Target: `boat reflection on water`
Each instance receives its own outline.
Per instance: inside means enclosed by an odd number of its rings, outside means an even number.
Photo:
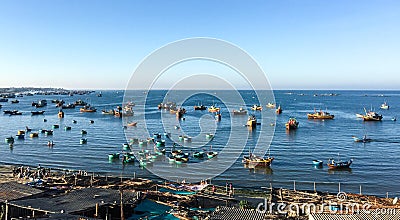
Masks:
[[[328,169],[328,174],[341,174],[352,173],[352,168],[343,168],[339,169]]]
[[[273,174],[273,171],[271,167],[257,167],[251,164],[244,164],[244,168],[249,169],[250,173],[254,173],[261,174],[269,175]]]

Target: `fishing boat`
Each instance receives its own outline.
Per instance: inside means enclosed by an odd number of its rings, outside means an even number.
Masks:
[[[206,138],[209,139],[213,139],[214,138],[214,134],[210,133],[208,134],[206,134]]]
[[[87,144],[87,139],[85,138],[81,138],[80,140],[80,144]]]
[[[17,139],[24,139],[25,135],[26,134],[18,134],[16,135]]]
[[[308,113],[307,115],[308,119],[334,119],[334,115],[333,115],[328,112],[320,111],[322,110],[318,111],[314,110],[314,113]]]
[[[9,114],[10,116],[15,115],[22,115],[22,112],[17,111],[19,110],[15,110],[13,111]]]
[[[46,130],[45,133],[45,135],[49,136],[53,135],[53,130]]]
[[[70,103],[66,105],[62,105],[61,108],[64,109],[73,109],[77,106],[74,104]]]
[[[70,126],[66,126],[65,125],[64,130],[67,130],[65,131],[71,130],[71,127]]]
[[[35,132],[34,133],[30,133],[30,138],[37,138],[39,134]]]
[[[83,106],[87,105],[87,103],[81,100],[76,100],[78,101],[75,101],[74,105],[77,106]]]
[[[261,111],[262,110],[262,106],[258,105],[257,106],[256,104],[252,106],[251,109],[251,110],[256,111]]]
[[[196,105],[195,107],[194,105],[194,110],[205,110],[208,108],[206,106],[202,105]]]
[[[34,115],[43,115],[45,111],[31,111],[31,114]]]
[[[97,110],[97,109],[89,105],[85,105],[84,107],[80,108],[80,112],[96,112]]]
[[[247,110],[246,110],[242,108],[238,109],[240,110],[233,110],[233,115],[247,115]]]
[[[64,118],[64,112],[60,109],[58,113],[58,118]]]
[[[371,111],[367,112],[365,113],[367,114],[363,115],[363,120],[366,121],[381,121],[383,117],[383,116],[378,114],[378,113]]]
[[[47,101],[45,100],[39,100],[41,101],[37,101],[39,102],[34,105],[36,108],[40,108],[43,107],[47,105]]]
[[[178,137],[179,141],[183,141],[185,137],[186,137],[188,136],[180,135]]]
[[[275,108],[276,106],[276,104],[271,103],[267,103],[266,107],[269,108]]]
[[[163,102],[159,104],[158,103],[158,108],[159,110],[164,109],[168,110],[171,109],[176,109],[176,103],[174,102],[169,102],[163,103]]]
[[[220,110],[220,108],[213,105],[212,106],[208,108],[208,112],[219,112]]]
[[[60,128],[59,127],[59,125],[57,124],[55,124],[51,127],[54,129]]]
[[[193,157],[198,158],[203,158],[205,156],[205,152],[201,151],[197,151],[193,153]]]
[[[183,138],[184,142],[190,142],[193,140],[191,139],[193,138],[186,136]]]
[[[298,128],[299,122],[294,118],[290,118],[286,124],[285,125],[286,129],[289,130],[293,130]]]
[[[322,166],[323,165],[323,161],[321,160],[313,160],[312,162],[314,166]]]
[[[215,120],[217,121],[221,121],[221,114],[218,112],[215,116]]]
[[[124,155],[123,158],[123,163],[134,163],[135,159],[133,156],[128,155]]]
[[[282,113],[282,109],[280,105],[279,105],[277,109],[276,110],[276,114],[281,114]]]
[[[371,142],[372,140],[371,138],[367,138],[367,135],[365,135],[361,138],[360,138],[353,136],[352,137],[355,142],[360,142],[364,143]]]
[[[113,153],[108,155],[109,160],[114,160],[119,159],[120,153]]]
[[[249,117],[247,121],[246,126],[253,128],[256,127],[257,123],[257,119],[256,119],[255,115],[249,115]]]
[[[8,99],[6,98],[0,98],[0,102],[8,102]]]
[[[126,125],[128,126],[136,126],[138,122],[131,122]]]
[[[388,110],[389,108],[389,106],[386,101],[380,106],[381,109]]]
[[[112,109],[107,111],[106,110],[102,110],[102,114],[105,115],[114,115],[115,113],[116,112]]]
[[[353,160],[351,159],[347,161],[336,161],[332,159],[329,159],[327,164],[330,170],[331,169],[349,169],[351,164],[352,164]]]
[[[207,151],[207,155],[208,159],[211,159],[217,156],[218,154],[218,152],[212,151],[208,152]]]
[[[14,139],[11,135],[10,137],[5,138],[5,143],[14,143]]]
[[[18,130],[17,135],[20,135],[25,134],[25,130]]]
[[[11,103],[14,104],[15,104],[19,103],[19,100],[12,100]]]

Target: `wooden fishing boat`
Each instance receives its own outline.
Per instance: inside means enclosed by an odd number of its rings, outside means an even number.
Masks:
[[[317,111],[315,109],[314,113],[311,113],[307,114],[308,119],[334,119],[334,115],[330,114],[329,112]]]
[[[14,104],[15,104],[19,103],[19,100],[12,100],[11,103]]]
[[[205,110],[208,108],[206,106],[202,105],[196,105],[198,106],[194,106],[194,110]]]
[[[203,158],[205,156],[205,152],[202,151],[198,151],[193,153],[193,157],[198,158]]]
[[[30,138],[37,138],[39,134],[35,132],[34,133],[30,133]]]
[[[240,110],[233,110],[233,115],[247,115],[247,110],[246,110],[242,108],[238,109]]]
[[[136,126],[138,122],[131,122],[126,125],[128,126]]]
[[[293,130],[298,128],[299,122],[294,118],[290,118],[286,124],[285,125],[286,129],[289,130]]]
[[[76,107],[75,104],[70,104],[72,103],[66,105],[62,105],[61,108],[63,109],[74,109]]]
[[[18,130],[17,135],[20,135],[25,134],[25,130]]]
[[[81,138],[80,140],[80,144],[87,144],[87,139],[85,138]]]
[[[282,109],[280,105],[279,105],[277,109],[276,110],[276,114],[281,114],[282,113]]]
[[[269,167],[274,159],[274,157],[266,156],[268,157],[260,157],[253,155],[255,154],[250,154],[250,156],[244,156],[242,160],[242,163],[249,165],[251,167]]]
[[[218,154],[218,152],[210,151],[211,152],[207,152],[207,155],[208,159],[211,159],[217,156]]]
[[[256,119],[255,115],[250,115],[247,121],[246,126],[253,128],[256,127],[257,123],[257,119]]]
[[[82,108],[80,108],[80,112],[96,112],[97,110],[97,109],[89,105],[86,105]]]
[[[64,112],[60,109],[58,113],[58,118],[64,118]]]
[[[45,100],[39,100],[41,101],[37,101],[39,102],[34,104],[36,105],[33,105],[37,108],[40,108],[46,106],[47,105],[47,101]]]
[[[108,155],[109,160],[114,160],[119,159],[120,153],[113,153]]]
[[[87,103],[81,100],[76,100],[78,101],[75,101],[74,105],[77,106],[83,106],[87,105]]]
[[[262,110],[262,106],[258,105],[257,106],[256,104],[252,106],[251,109],[251,110],[256,111],[261,111]]]
[[[213,105],[212,106],[208,108],[208,112],[219,112],[220,110],[220,108]]]
[[[373,140],[369,138],[367,138],[367,135],[365,135],[361,138],[360,138],[353,136],[352,137],[355,142],[360,142],[365,143],[370,142]]]
[[[266,107],[269,108],[275,108],[276,106],[276,104],[271,103],[267,103]]]
[[[34,115],[43,115],[45,111],[31,111],[31,114]]]
[[[14,143],[14,139],[11,135],[10,137],[5,138],[5,143]]]
[[[331,169],[349,169],[351,164],[352,164],[353,160],[351,159],[347,161],[336,161],[332,159],[329,159],[327,164],[330,170]]]

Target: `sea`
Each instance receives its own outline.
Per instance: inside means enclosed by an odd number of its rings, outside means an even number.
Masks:
[[[293,189],[312,190],[335,192],[339,191],[368,194],[393,197],[400,195],[400,174],[398,170],[397,163],[400,158],[400,122],[391,119],[400,115],[400,91],[372,91],[276,90],[266,94],[248,90],[238,91],[167,91],[163,90],[141,91],[130,91],[128,96],[124,90],[106,90],[82,95],[40,95],[17,97],[20,103],[3,102],[1,110],[18,110],[24,114],[12,116],[0,113],[0,136],[3,140],[0,145],[0,162],[7,164],[49,167],[62,170],[84,170],[103,175],[149,178],[161,182],[166,180],[151,171],[155,166],[159,169],[166,167],[175,169],[177,173],[187,168],[183,165],[179,166],[169,163],[165,156],[161,156],[150,167],[141,167],[138,162],[124,165],[119,159],[110,161],[107,156],[111,153],[122,152],[122,144],[129,142],[130,138],[144,139],[152,137],[154,133],[169,133],[170,137],[165,137],[167,153],[173,148],[173,143],[177,143],[178,148],[191,153],[200,149],[219,152],[228,151],[236,142],[235,154],[227,157],[231,163],[226,163],[222,153],[207,163],[217,169],[229,165],[218,174],[207,179],[213,183],[224,186],[228,183],[237,188],[260,190],[273,186]],[[255,149],[258,144],[262,152],[275,158],[270,168],[249,168],[242,164],[242,157]],[[73,103],[79,99],[89,103],[98,109],[96,113],[81,113],[78,107],[74,109],[64,109],[65,117],[61,119],[57,117],[58,109],[50,100],[61,99],[68,103]],[[12,148],[3,139],[17,135],[17,130],[24,130],[27,125],[34,133],[42,129],[55,130],[51,137],[40,133],[38,139],[27,136],[22,140],[16,139]],[[101,110],[110,110],[128,101],[135,103],[133,108],[134,116],[122,118],[101,114]],[[167,111],[157,109],[158,103],[167,101],[174,102],[187,111],[183,119],[179,120]],[[232,110],[242,108],[255,115],[261,124],[254,129],[244,127],[248,117],[232,115]],[[354,159],[350,170],[328,170],[326,163],[331,158],[338,160]],[[381,122],[365,122],[356,117],[356,113],[362,113],[371,109],[384,116]],[[215,121],[213,114],[206,111],[195,111],[193,106],[200,104],[207,106],[215,105],[221,108],[221,121]],[[326,111],[336,116],[333,120],[307,120],[307,114],[316,111]],[[299,122],[299,129],[288,132],[285,128],[285,124],[290,117],[295,117]],[[354,142],[352,136],[361,137],[366,135],[373,140],[367,144]],[[275,103],[283,109],[282,114],[276,115],[275,110],[265,107],[268,102]],[[177,137],[183,134],[193,137],[192,143],[188,144],[180,143]],[[30,104],[46,98],[48,103],[45,107],[37,109]],[[87,144],[80,144],[82,128],[87,131]],[[209,176],[209,170],[197,169],[196,176]],[[262,104],[263,111],[253,111],[249,108],[255,104]],[[323,167],[316,167],[311,163],[315,159],[324,161]],[[387,110],[379,109],[382,102],[387,102],[391,107]],[[44,115],[31,116],[31,111],[44,110]],[[206,161],[191,158],[189,164],[200,164]],[[125,127],[128,122],[138,122],[137,127]],[[185,181],[185,176],[175,176],[177,182]],[[210,140],[204,138],[209,132],[216,136]],[[49,140],[55,142],[53,147],[46,146]],[[140,147],[134,146],[132,151],[141,151]],[[51,127],[55,124],[61,125],[57,130]],[[64,126],[71,126],[71,130],[65,130]],[[239,95],[240,99],[233,97]],[[97,96],[101,92],[102,97]]]

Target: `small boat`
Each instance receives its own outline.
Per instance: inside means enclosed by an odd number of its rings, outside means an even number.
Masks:
[[[76,120],[72,120],[72,123],[76,124],[78,122]]]
[[[134,163],[135,159],[133,156],[125,155],[124,155],[123,159],[123,163]]]
[[[59,127],[59,125],[57,124],[55,124],[51,127],[54,129],[60,128]]]
[[[186,136],[183,138],[184,142],[190,142],[193,140],[191,139],[193,138]]]
[[[24,139],[25,138],[25,134],[18,134],[16,135],[17,139]]]
[[[274,159],[274,157],[266,156],[268,157],[262,157],[256,156],[253,154],[249,155],[251,156],[244,156],[242,160],[242,163],[249,165],[251,167],[269,167]]]
[[[31,132],[33,130],[27,126],[26,127],[25,131],[27,132]]]
[[[314,166],[322,166],[323,165],[323,161],[321,160],[313,160],[312,162]]]
[[[94,120],[90,120],[89,123],[92,124],[94,123]]]
[[[397,121],[396,117],[394,117],[390,120],[394,121]]]
[[[218,113],[215,115],[215,120],[217,121],[221,121],[221,115],[222,114]]]
[[[153,136],[154,139],[161,139],[162,135],[161,137],[161,134],[157,133],[154,133]]]
[[[10,137],[5,138],[5,143],[14,143],[14,139],[11,135]]]
[[[76,107],[75,104],[70,104],[72,103],[66,105],[62,105],[61,108],[63,109],[74,109]]]
[[[299,122],[294,118],[290,118],[286,124],[285,125],[286,129],[289,130],[293,130],[298,128]]]
[[[208,159],[211,159],[217,156],[218,154],[218,152],[210,151],[211,152],[207,152],[207,155]]]
[[[106,110],[102,110],[102,114],[105,115],[114,115],[115,113],[116,112],[112,109],[107,111]]]
[[[258,105],[257,106],[256,104],[252,106],[251,109],[251,110],[256,111],[261,111],[262,110],[262,106]]]
[[[81,135],[86,135],[87,133],[87,131],[85,130],[81,130]]]
[[[17,135],[20,135],[25,134],[25,130],[18,130]]]
[[[12,100],[11,103],[14,104],[15,104],[19,103],[19,100]]]
[[[367,138],[367,135],[365,135],[361,138],[360,138],[353,136],[352,137],[355,142],[360,142],[365,143],[370,142],[373,140],[369,138]]]
[[[246,126],[253,128],[256,127],[257,123],[257,119],[256,119],[255,115],[249,115],[249,117],[247,121]]]
[[[233,115],[247,115],[247,110],[246,110],[242,108],[238,109],[240,110],[233,110]]]
[[[331,169],[349,169],[351,164],[352,164],[353,160],[351,159],[347,161],[334,161],[333,159],[329,159],[328,163],[327,164],[330,170]]]
[[[173,127],[177,130],[181,128],[180,127],[176,125],[176,126]]]
[[[40,108],[46,106],[47,105],[47,101],[45,100],[41,100],[36,103],[33,103],[31,104],[37,108]]]
[[[388,106],[387,102],[384,102],[380,107],[381,109],[388,110],[389,108],[389,104]]]
[[[90,112],[90,113],[98,111],[97,110],[97,109],[89,105],[87,105],[83,106],[81,109],[80,107],[80,112]]]
[[[38,137],[38,133],[34,132],[35,133],[30,133],[30,138],[37,138]]]
[[[172,155],[171,155],[168,157],[168,161],[171,162],[175,162],[175,157]]]
[[[71,127],[70,126],[66,126],[65,125],[64,130],[67,130],[65,131],[71,130]]]
[[[40,133],[44,133],[48,130],[44,129],[40,129],[39,131]]]
[[[74,105],[77,106],[83,106],[87,105],[87,103],[81,100],[76,100],[78,101],[75,101]]]
[[[276,104],[271,103],[267,103],[266,107],[269,108],[275,108],[276,106]]]
[[[85,138],[81,138],[80,140],[80,144],[87,144],[87,139]]]
[[[136,126],[138,122],[131,122],[126,125],[128,126]]]
[[[165,140],[159,140],[157,141],[156,142],[156,146],[161,147],[161,146],[165,146]]]
[[[43,115],[45,111],[31,111],[31,114],[34,115]]]
[[[53,135],[53,130],[46,130],[45,132],[45,136],[46,135],[48,136]]]
[[[109,160],[115,160],[119,159],[120,153],[112,153],[114,154],[109,154],[108,156]]]
[[[194,110],[205,110],[208,108],[206,106],[202,105],[196,105],[198,106],[194,106]]]
[[[311,113],[307,114],[308,119],[334,119],[334,115],[330,114],[331,113],[320,111],[316,111],[315,109],[314,113]]]
[[[220,110],[220,108],[213,105],[212,106],[208,108],[208,112],[219,112]]]
[[[0,98],[0,102],[8,102],[8,99],[6,98]]]
[[[282,109],[280,105],[279,105],[277,109],[276,110],[276,114],[281,114],[282,113]]]
[[[198,151],[193,153],[193,157],[198,158],[203,158],[205,156],[205,152],[202,151]]]
[[[185,162],[183,158],[175,157],[174,159],[176,164],[181,164]]]
[[[210,134],[206,134],[206,138],[209,139],[213,139],[214,138],[214,134],[208,133]]]
[[[64,118],[64,112],[60,109],[58,113],[58,118]]]

